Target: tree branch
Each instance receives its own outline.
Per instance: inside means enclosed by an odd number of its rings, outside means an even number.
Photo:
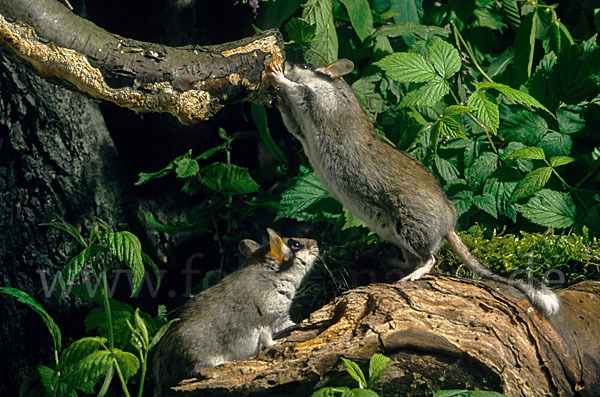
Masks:
[[[70,88],[97,99],[106,100],[138,112],[168,112],[187,124],[208,119],[228,103],[249,100],[255,103],[268,103],[272,99],[267,93],[268,86],[262,79],[266,66],[272,62],[283,62],[283,39],[277,30],[270,30],[241,40],[214,46],[186,46],[177,48],[125,38],[108,32],[74,14],[56,0],[0,0],[0,42],[33,67],[39,75],[58,80]]]
[[[562,302],[561,312],[549,320],[538,313],[524,296],[510,287],[455,277],[430,275],[415,283],[375,284],[349,291],[313,314],[285,339],[251,359],[236,361],[201,370],[198,378],[185,381],[173,389],[173,396],[190,395],[204,396],[229,395],[261,396],[270,395],[307,396],[317,387],[357,384],[345,372],[339,356],[355,359],[366,373],[369,358],[376,352],[383,353],[400,362],[390,368],[376,384],[375,389],[383,396],[430,395],[438,389],[474,388],[500,391],[510,396],[600,396],[600,340],[596,337],[600,325],[600,282],[585,282],[558,292]]]

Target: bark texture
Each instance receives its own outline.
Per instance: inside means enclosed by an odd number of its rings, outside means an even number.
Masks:
[[[0,41],[32,66],[38,74],[58,80],[67,86],[93,98],[109,101],[137,112],[167,112],[177,117],[180,122],[188,124],[208,119],[227,104],[247,99],[255,103],[265,104],[271,102],[271,96],[267,94],[268,86],[262,79],[266,66],[275,61],[281,63],[283,59],[283,40],[278,30],[269,30],[241,40],[214,46],[191,45],[177,48],[125,38],[105,31],[91,22],[77,16],[56,0],[0,0]]]
[[[585,282],[558,292],[562,303],[561,313],[549,319],[537,312],[517,290],[500,285],[446,276],[427,276],[415,283],[375,284],[349,291],[314,313],[286,338],[281,340],[274,348],[263,351],[255,358],[233,362],[201,371],[197,379],[186,380],[172,390],[174,396],[189,395],[206,396],[229,395],[307,396],[317,387],[355,384],[343,369],[340,356],[356,360],[366,372],[367,363],[372,353],[381,352],[398,361],[376,384],[376,389],[382,396],[414,396],[429,395],[439,389],[471,388],[493,390],[512,396],[600,396],[600,339],[596,336],[600,325],[600,282]]]

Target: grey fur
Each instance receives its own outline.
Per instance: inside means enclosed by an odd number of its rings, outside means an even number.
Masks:
[[[297,238],[291,239],[280,239],[275,232],[269,229],[271,241],[279,239],[282,252],[274,253],[270,245],[261,247],[253,241],[245,240],[240,245],[245,253],[250,255],[246,266],[226,277],[217,284],[189,300],[180,310],[177,316],[181,320],[174,323],[157,345],[152,359],[155,388],[155,397],[162,396],[168,388],[177,384],[183,379],[195,376],[201,368],[216,366],[225,362],[254,356],[263,348],[273,346],[272,334],[295,324],[289,319],[290,304],[300,283],[312,266],[318,254],[317,244],[314,240]]]
[[[558,297],[548,289],[538,289],[517,280],[508,280],[493,273],[470,254],[454,230],[457,217],[456,209],[441,188],[437,180],[423,164],[411,155],[392,147],[379,138],[372,123],[362,108],[352,89],[340,77],[352,71],[352,61],[340,60],[324,68],[314,68],[285,63],[285,75],[277,64],[271,64],[269,76],[274,84],[281,87],[279,106],[285,126],[302,144],[307,157],[325,188],[347,208],[384,239],[395,243],[401,250],[405,259],[415,270],[403,279],[413,281],[428,273],[436,262],[434,256],[445,237],[468,268],[479,276],[511,284],[525,293],[534,305],[548,315],[556,313],[559,307]]]

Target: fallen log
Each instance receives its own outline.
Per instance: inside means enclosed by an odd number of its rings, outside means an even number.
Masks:
[[[264,350],[256,357],[201,370],[197,378],[184,381],[172,389],[172,396],[215,396],[219,395],[276,396],[308,396],[318,387],[356,384],[345,372],[340,356],[354,360],[365,370],[370,356],[378,351],[397,361],[375,384],[375,389],[381,396],[412,396],[431,395],[435,390],[460,388],[494,390],[510,396],[600,396],[600,339],[597,335],[600,325],[600,282],[584,282],[558,292],[562,305],[559,314],[548,319],[531,306],[530,302],[516,290],[500,284],[440,275],[429,275],[416,282],[388,284],[372,284],[349,291],[314,313],[271,349]]]

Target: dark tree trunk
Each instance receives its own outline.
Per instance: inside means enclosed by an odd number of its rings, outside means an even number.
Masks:
[[[183,382],[172,395],[216,396],[225,394],[255,396],[307,396],[317,387],[356,384],[344,371],[340,356],[357,360],[365,372],[368,360],[373,353],[382,352],[397,361],[376,384],[375,388],[382,396],[417,396],[430,395],[436,390],[461,388],[494,390],[510,396],[600,396],[600,339],[596,336],[600,325],[600,282],[585,282],[558,292],[562,303],[561,312],[549,319],[538,313],[520,293],[505,286],[446,276],[427,276],[418,282],[387,284],[374,284],[349,291],[313,314],[286,338],[270,349],[261,352],[257,358],[228,363],[201,371],[198,378]]]

